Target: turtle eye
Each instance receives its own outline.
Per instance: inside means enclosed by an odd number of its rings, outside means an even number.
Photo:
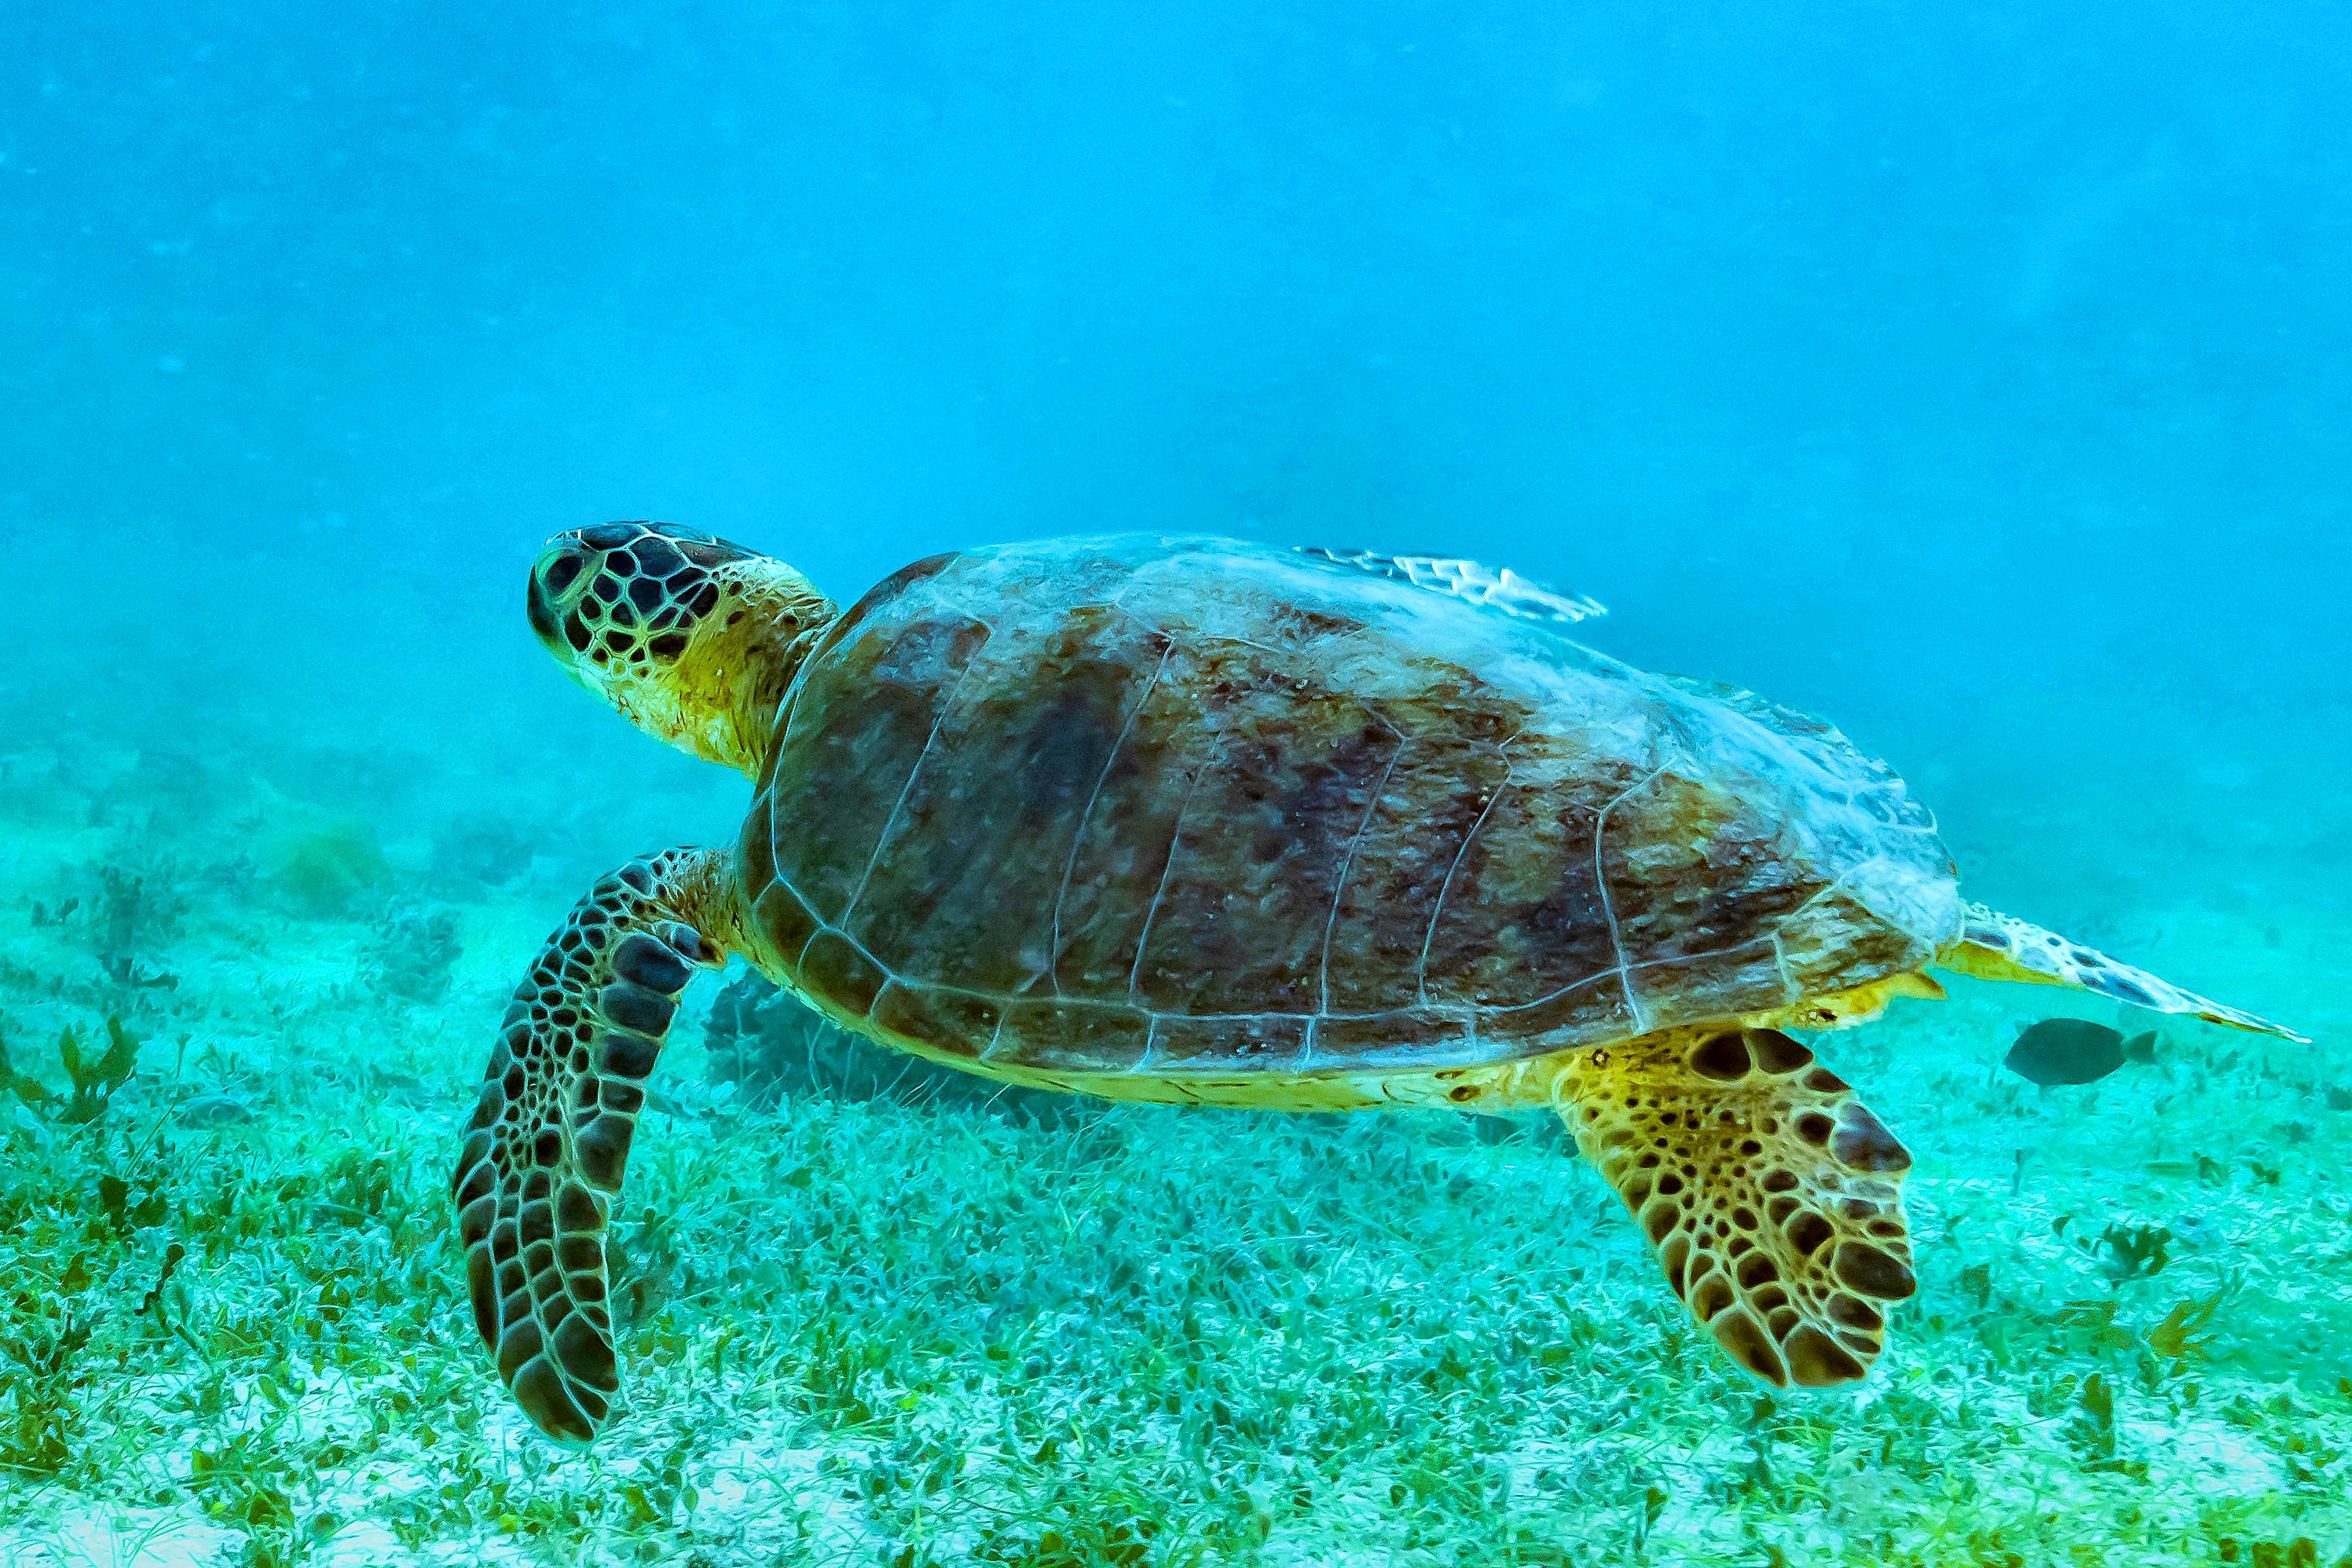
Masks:
[[[551,647],[564,637],[560,604],[567,589],[578,580],[586,564],[582,550],[565,542],[553,548],[544,556],[529,581],[526,600],[527,616],[535,633]]]

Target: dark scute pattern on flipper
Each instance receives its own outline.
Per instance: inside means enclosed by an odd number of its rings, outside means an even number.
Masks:
[[[574,1152],[581,1173],[589,1184],[601,1191],[618,1191],[634,1132],[633,1123],[621,1117],[599,1114],[574,1139]]]
[[[1832,1152],[1841,1163],[1853,1169],[1890,1173],[1908,1170],[1911,1161],[1907,1152],[1866,1108],[1855,1103],[1842,1112],[1831,1142]],[[1809,1075],[1808,1084],[1826,1089],[1843,1089],[1846,1086],[1833,1075]]]
[[[1833,1263],[1838,1279],[1861,1294],[1885,1300],[1906,1300],[1916,1291],[1916,1278],[1907,1265],[1885,1251],[1866,1242],[1850,1239],[1840,1244]]]
[[[1801,1387],[1832,1386],[1861,1379],[1867,1372],[1866,1365],[1821,1330],[1806,1323],[1792,1331],[1785,1346],[1791,1381]]]
[[[690,964],[671,947],[644,933],[633,932],[625,937],[615,947],[614,964],[615,973],[627,980],[659,992],[673,994],[682,989],[692,972]]]
[[[1863,1377],[1884,1346],[1885,1317],[1872,1303],[1905,1300],[1916,1291],[1898,1182],[1909,1158],[1840,1079],[1811,1068],[1811,1053],[1775,1030],[1727,1031],[1678,1045],[1671,1035],[1583,1056],[1570,1070],[1565,1117],[1654,1247],[1667,1282],[1734,1362],[1773,1387],[1829,1385]],[[1845,1142],[1866,1158],[1845,1160],[1834,1128],[1876,1130]]]
[[[666,1031],[676,1010],[675,999],[666,994],[630,982],[619,981],[599,993],[598,1003],[603,1017],[617,1026],[657,1037]]]
[[[660,1049],[660,1041],[649,1036],[615,1027],[603,1034],[600,1043],[602,1047],[600,1066],[604,1071],[629,1078],[640,1078],[649,1075]]]
[[[1814,1058],[1811,1049],[1785,1032],[1772,1029],[1753,1029],[1743,1032],[1744,1043],[1754,1055],[1759,1065],[1766,1073],[1780,1076],[1793,1074],[1811,1064]]]
[[[1738,1031],[1727,1031],[1716,1036],[1692,1054],[1692,1067],[1704,1077],[1717,1081],[1735,1081],[1746,1076],[1753,1065],[1750,1055]]]
[[[522,1411],[545,1433],[564,1441],[586,1442],[604,1423],[618,1385],[606,1292],[603,1240],[611,1197],[619,1188],[643,1089],[681,990],[696,967],[717,963],[722,955],[693,928],[670,918],[663,895],[700,852],[675,851],[624,868],[600,882],[546,945],[507,1012],[452,1183],[476,1325]]]

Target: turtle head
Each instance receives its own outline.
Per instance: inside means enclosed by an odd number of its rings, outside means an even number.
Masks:
[[[551,540],[531,569],[526,609],[534,632],[569,673],[644,731],[683,750],[757,776],[764,763],[778,702],[814,635],[839,612],[800,574],[778,561],[693,530],[650,522],[615,522],[571,531]]]

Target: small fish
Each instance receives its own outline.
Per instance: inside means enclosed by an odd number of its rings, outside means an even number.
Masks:
[[[178,1118],[182,1125],[193,1128],[218,1127],[250,1121],[255,1119],[255,1113],[244,1101],[227,1094],[207,1094],[190,1100],[180,1108]]]
[[[2127,1061],[2153,1062],[2156,1036],[2150,1032],[2126,1039],[2117,1030],[2087,1021],[2063,1018],[2041,1021],[2024,1030],[2008,1053],[2003,1064],[2008,1069],[2042,1087],[2086,1084],[2104,1079]]]

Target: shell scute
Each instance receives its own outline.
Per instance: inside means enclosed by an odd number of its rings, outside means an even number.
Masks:
[[[1148,625],[1102,605],[1079,605],[1045,627],[1023,625],[1003,635],[968,668],[924,747],[895,760],[898,807],[872,850],[861,896],[845,927],[903,974],[1009,995],[1035,989],[1052,972],[1055,903],[1068,873],[1070,846],[1091,817],[1167,646]]]
[[[997,1002],[938,986],[912,986],[894,979],[877,997],[869,1017],[875,1026],[928,1049],[959,1058],[976,1058],[984,1052],[994,1038],[1004,1010]]]
[[[1133,990],[1154,1010],[1192,1015],[1270,1012],[1309,1016],[1324,1009],[1328,996],[1324,958],[1344,877],[1402,742],[1366,704],[1328,694],[1306,702],[1260,687],[1202,696],[1202,706],[1216,715],[1219,734],[1213,763],[1198,770],[1185,804],[1180,875],[1164,878],[1137,958]]]
[[[810,941],[800,960],[799,973],[811,991],[840,1011],[861,1017],[870,1013],[879,994],[891,977],[878,963],[835,931],[822,931]]]
[[[1167,1016],[1160,1021],[1150,1062],[1155,1070],[1182,1070],[1189,1068],[1211,1068],[1224,1071],[1241,1068],[1289,1068],[1300,1064],[1307,1050],[1308,1018],[1297,1015],[1268,1014],[1219,1016]]]
[[[1022,1064],[1066,1072],[1119,1072],[1132,1069],[1146,1058],[1153,1023],[1150,1013],[1139,1005],[1039,999],[1013,1002],[1005,1008],[1001,1039],[1011,1042]]]
[[[1475,1038],[1477,1018],[1472,1010],[1409,1005],[1364,1015],[1326,1016],[1318,1023],[1315,1040],[1316,1056],[1346,1062],[1375,1062],[1384,1054],[1401,1054],[1410,1059],[1444,1053]]]
[[[890,824],[916,759],[922,755],[961,683],[962,673],[990,637],[987,623],[973,616],[927,616],[892,627],[892,637],[855,638],[836,649],[824,680],[795,687],[790,724],[769,769],[762,801],[793,816],[793,831],[771,836],[774,868],[828,924],[841,921],[863,887],[877,847]]]
[[[1619,770],[1612,767],[1562,789],[1517,783],[1501,792],[1465,847],[1431,930],[1423,986],[1433,1000],[1485,1007],[1511,1005],[1585,987],[1622,967],[1609,900],[1597,854],[1599,826]],[[1512,1031],[1553,1026],[1538,1018],[1506,1023]]]

